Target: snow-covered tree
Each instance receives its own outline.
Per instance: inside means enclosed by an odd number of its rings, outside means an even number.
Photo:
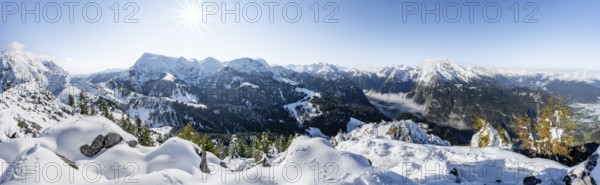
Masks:
[[[510,142],[510,138],[507,132],[501,127],[496,128],[492,127],[490,123],[486,121],[482,118],[478,116],[474,116],[476,120],[473,127],[477,132],[473,136],[471,142],[471,147],[492,147],[511,148],[512,146]]]
[[[257,139],[253,140],[252,145],[252,157],[256,159],[256,161],[260,161],[263,157],[264,155],[268,154],[272,143],[271,142],[269,139],[269,135],[268,134],[263,132]]]
[[[229,144],[227,148],[227,152],[229,157],[232,158],[236,158],[240,157],[240,153],[238,151],[240,147],[240,142],[236,134],[232,134],[234,135],[231,135],[231,140],[230,138]]]
[[[513,124],[517,126],[517,132],[519,136],[519,140],[523,141],[522,148],[529,149],[538,154],[550,157],[564,157],[571,158],[569,155],[570,149],[570,145],[573,144],[573,137],[566,133],[575,126],[573,120],[574,120],[569,108],[563,103],[562,99],[555,100],[551,98],[542,108],[532,126],[527,118],[521,117],[517,118]]]

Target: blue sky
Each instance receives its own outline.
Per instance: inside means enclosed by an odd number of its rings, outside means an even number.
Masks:
[[[145,52],[202,59],[211,56],[221,60],[228,60],[244,57],[263,58],[273,64],[306,64],[323,62],[352,67],[377,67],[403,64],[417,67],[424,59],[439,57],[449,58],[460,64],[474,64],[487,67],[530,69],[571,69],[600,70],[600,0],[555,0],[533,1],[509,0],[487,1],[454,1],[438,0],[416,1],[400,0],[278,1],[279,5],[274,7],[273,22],[269,22],[269,8],[263,4],[276,1],[199,1],[183,0],[79,1],[79,6],[74,6],[73,23],[69,22],[69,8],[63,4],[69,1],[15,0],[1,0],[0,45],[6,46],[15,41],[22,43],[30,50],[53,57],[62,66],[72,73],[87,73],[112,68],[128,68]],[[87,3],[98,3],[103,14],[95,24],[84,21],[83,8]],[[40,3],[40,23],[34,21],[35,15],[27,14],[25,22],[21,21],[22,8],[34,9],[36,1]],[[222,23],[220,11],[234,8],[236,2],[240,4],[240,21],[236,22],[233,15],[226,15],[226,22]],[[123,23],[123,19],[135,9],[126,2],[134,2],[139,11],[133,17],[138,23]],[[207,23],[202,22],[202,5],[220,10],[215,15],[207,15]],[[425,23],[421,20],[423,8],[437,11],[441,21],[436,22],[433,14],[426,14]],[[283,18],[294,20],[296,3],[303,15],[293,24]],[[51,23],[57,12],[54,5],[60,5],[62,14],[57,23]],[[119,22],[115,24],[114,19],[114,2],[119,4]],[[473,6],[473,22],[469,22],[469,7],[465,5],[474,2],[479,6]],[[256,23],[252,23],[257,11],[255,4],[261,7],[261,18]],[[96,17],[94,6],[88,6],[87,19]],[[319,23],[314,23],[316,2],[319,8]],[[338,11],[326,23],[322,21],[336,8]],[[197,27],[185,25],[186,21],[200,23]],[[453,19],[457,13],[457,6],[462,12],[460,19]],[[496,9],[501,9],[502,15],[495,20]],[[536,23],[527,23],[523,21],[529,14],[534,15],[527,21]],[[518,23],[513,19],[518,8]],[[191,4],[197,5],[197,11],[183,11],[187,9],[196,10]],[[287,17],[282,13],[287,3]],[[416,6],[420,10],[411,12],[412,8]],[[19,11],[14,11],[15,4]],[[211,10],[203,10],[208,14]],[[440,7],[435,8],[437,2]]]

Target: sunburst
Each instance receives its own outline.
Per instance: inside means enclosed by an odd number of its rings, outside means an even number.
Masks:
[[[178,21],[176,28],[178,28],[182,26],[184,31],[190,34],[201,34],[203,30],[210,32],[206,25],[206,22],[202,22],[202,9],[201,4],[203,3],[199,0],[182,0],[178,1],[179,9],[175,9],[177,16],[175,17]]]

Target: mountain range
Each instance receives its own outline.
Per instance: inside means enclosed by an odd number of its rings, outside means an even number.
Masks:
[[[512,118],[517,115],[527,115],[534,117],[541,104],[551,97],[562,97],[570,104],[594,105],[599,103],[600,91],[600,76],[582,73],[560,73],[498,70],[471,65],[463,66],[445,58],[431,59],[416,67],[403,66],[363,69],[348,68],[324,63],[305,65],[272,65],[261,59],[243,58],[227,61],[210,58],[199,60],[145,53],[130,68],[98,73],[82,77],[74,77],[53,62],[42,59],[39,55],[19,47],[9,47],[1,53],[0,93],[2,93],[0,119],[12,123],[0,128],[5,134],[19,130],[17,122],[27,123],[28,132],[18,132],[24,135],[34,134],[48,125],[68,118],[73,108],[67,106],[69,95],[76,96],[82,91],[89,96],[93,104],[109,104],[111,111],[139,117],[153,127],[168,126],[179,128],[188,123],[192,123],[199,131],[221,133],[254,132],[301,133],[308,129],[317,128],[325,135],[333,136],[340,130],[346,131],[350,121],[375,122],[395,120],[402,118],[416,119],[428,124],[430,131],[456,144],[466,144],[471,136],[452,136],[453,132],[469,135],[474,115],[482,115],[494,125],[503,127],[510,131]],[[596,121],[600,120],[592,114],[585,114],[584,117]]]

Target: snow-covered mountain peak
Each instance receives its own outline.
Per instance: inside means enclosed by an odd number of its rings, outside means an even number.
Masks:
[[[432,82],[436,79],[447,81],[458,80],[464,82],[469,82],[474,79],[478,79],[482,76],[477,72],[472,71],[466,68],[461,66],[454,62],[449,59],[443,58],[426,59],[417,69],[419,72],[418,80],[427,84]]]
[[[149,53],[144,53],[136,62],[133,67],[157,69],[164,69],[175,63],[178,59],[176,58],[160,55]]]
[[[317,63],[315,63],[308,65],[295,65],[291,64],[284,67],[300,73],[307,73],[317,75],[330,75],[342,72],[346,72],[350,70],[343,67],[332,64],[321,62]]]
[[[271,68],[267,62],[263,59],[259,58],[258,59],[246,58],[242,58],[238,59],[235,59],[231,61],[228,62],[227,66],[238,71],[246,73],[252,73],[257,72],[261,73],[268,72],[273,72]]]
[[[223,63],[217,59],[212,57],[208,57],[203,60],[197,61],[196,61],[197,63],[203,71],[208,72],[214,71],[218,71],[225,67]]]
[[[144,53],[136,62],[132,67],[122,73],[119,77],[127,79],[133,76],[135,84],[142,84],[150,80],[157,80],[163,78],[166,74],[170,74],[175,78],[190,82],[194,82],[198,80],[199,77],[217,72],[223,68],[223,63],[213,58],[209,58],[202,60],[194,60],[196,59],[189,60],[183,57],[178,57],[178,58],[155,54],[149,53]]]
[[[2,85],[0,88],[0,93],[12,86],[32,82],[39,87],[45,87],[52,83],[53,90],[60,90],[62,86],[66,82],[69,75],[67,72],[53,62],[48,60],[49,57],[43,56],[30,51],[25,50],[25,46],[16,42],[9,45],[7,49],[1,52],[0,57],[0,82]]]
[[[26,46],[18,42],[13,42],[8,45],[9,46],[5,49],[4,53],[16,53],[16,54],[20,53],[24,53],[25,51]]]

